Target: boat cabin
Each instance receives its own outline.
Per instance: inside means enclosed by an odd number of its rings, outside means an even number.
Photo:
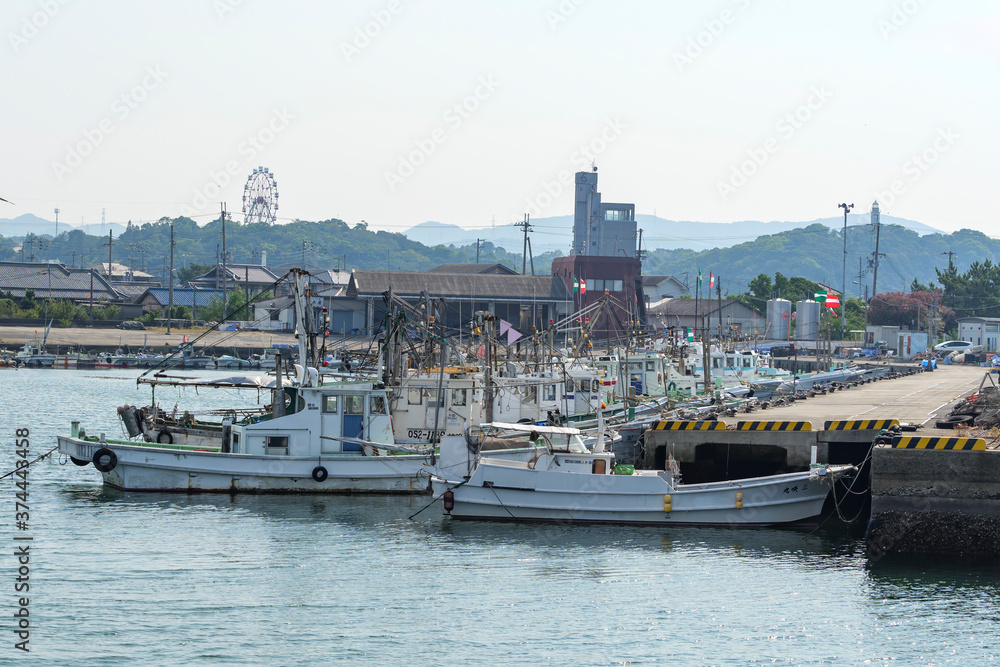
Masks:
[[[231,426],[231,438],[228,443],[224,427],[223,450],[254,455],[309,456],[351,454],[364,455],[366,443],[395,444],[389,412],[389,398],[386,391],[369,382],[345,382],[318,387],[287,387],[282,389],[288,415],[264,419],[252,424]]]

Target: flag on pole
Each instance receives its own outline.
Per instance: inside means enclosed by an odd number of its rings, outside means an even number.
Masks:
[[[825,306],[832,309],[838,308],[840,305],[839,299],[837,295],[831,294],[828,293],[825,298]]]
[[[713,289],[715,280],[714,272],[710,271],[710,277],[709,290]]]
[[[698,270],[697,286],[699,290],[702,285],[702,274],[700,268]]]
[[[814,295],[814,300],[820,303],[825,303],[827,296],[827,292],[815,292]]]
[[[586,281],[582,279],[578,280],[577,289],[581,295],[585,294],[587,290]]]

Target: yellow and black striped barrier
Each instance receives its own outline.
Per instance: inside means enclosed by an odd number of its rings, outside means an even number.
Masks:
[[[656,421],[649,427],[653,430],[726,430],[726,425],[723,421],[706,420],[690,421],[672,420]]]
[[[909,449],[959,450],[970,451],[986,451],[986,439],[979,438],[945,437],[921,436],[898,436],[892,439],[892,448]]]
[[[737,425],[737,430],[744,431],[812,431],[812,423],[808,421],[740,421]]]
[[[865,419],[863,420],[836,420],[826,421],[824,426],[825,430],[881,430],[900,425],[898,419]]]

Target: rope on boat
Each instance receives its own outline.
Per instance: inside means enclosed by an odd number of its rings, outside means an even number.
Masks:
[[[849,519],[845,518],[841,511],[841,505],[846,495],[838,499],[836,493],[836,479],[831,484],[831,492],[833,496],[835,512],[836,516],[842,521],[849,524],[854,523],[861,515],[865,511],[863,506],[855,516]],[[857,467],[859,472],[863,467],[867,463],[871,460],[875,446],[881,433],[873,441],[865,457]],[[847,495],[864,495],[864,491],[854,491],[853,488],[859,478],[858,474],[847,488]],[[811,531],[810,534],[816,531],[835,515],[831,514]]]
[[[29,467],[32,464],[44,459],[58,449],[58,446],[51,449],[28,463]],[[12,475],[16,473],[17,470],[24,469],[22,468],[17,468],[1,476],[0,475],[0,479],[3,479]]]

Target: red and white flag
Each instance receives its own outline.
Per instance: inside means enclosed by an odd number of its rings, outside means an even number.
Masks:
[[[838,296],[833,294],[827,293],[825,300],[825,306],[832,309],[839,308],[840,304]]]
[[[714,272],[710,271],[710,277],[709,290],[713,289],[715,279]]]

